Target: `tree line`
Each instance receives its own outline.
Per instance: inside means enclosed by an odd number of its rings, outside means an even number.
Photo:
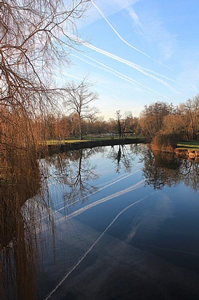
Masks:
[[[74,111],[68,114],[58,113],[49,113],[44,116],[38,116],[34,121],[32,125],[34,127],[34,131],[37,132],[37,136],[40,136],[40,141],[49,140],[61,140],[68,139],[71,137],[80,139],[85,138],[88,136],[106,136],[112,137],[121,135],[123,136],[136,135],[140,135],[141,129],[139,124],[139,120],[137,117],[133,117],[131,112],[129,112],[119,121],[120,127],[118,128],[118,118],[111,118],[108,120],[104,120],[104,118],[99,116],[95,113],[88,115],[81,119],[81,125],[80,125],[79,120],[79,115]],[[80,126],[82,127],[80,132]]]
[[[168,140],[189,139],[196,139],[198,135],[198,117],[199,103],[198,96],[176,107],[163,102],[158,102],[145,107],[139,118],[133,117],[130,111],[122,116],[119,109],[116,113],[115,117],[107,121],[97,116],[98,110],[90,105],[94,100],[98,99],[98,95],[92,91],[92,85],[86,77],[79,83],[70,82],[58,87],[53,78],[53,73],[64,65],[69,66],[69,49],[75,48],[77,43],[68,32],[77,34],[75,25],[76,21],[83,16],[90,0],[71,0],[66,3],[61,0],[44,1],[38,0],[29,2],[27,6],[27,0],[8,0],[2,2],[0,6],[1,19],[0,74],[0,147],[1,156],[12,166],[16,151],[36,153],[37,148],[43,139],[62,139],[77,135],[81,140],[84,135],[89,134],[116,133],[121,137],[128,133],[137,135],[141,133],[148,141]],[[67,113],[60,112],[57,106],[61,100],[66,108]]]
[[[36,131],[43,133],[45,139],[63,139],[68,138],[71,136],[82,138],[83,135],[116,134],[121,137],[128,135],[142,135],[150,142],[158,142],[158,140],[162,143],[175,143],[181,140],[197,140],[199,132],[199,96],[197,95],[192,100],[188,99],[187,101],[176,106],[163,102],[158,102],[145,106],[139,117],[134,117],[131,111],[126,112],[122,115],[121,111],[119,110],[115,112],[115,117],[105,121],[103,117],[98,117],[98,110],[94,108],[90,108],[86,103],[85,108],[83,103],[84,114],[80,109],[75,107],[79,107],[78,97],[74,97],[75,101],[75,105],[72,98],[70,101],[70,109],[68,110],[68,114],[54,113],[49,113],[43,118],[39,118],[35,121]],[[95,99],[97,99],[96,93],[95,95]]]
[[[139,122],[141,127],[142,133],[148,141],[152,142],[152,146],[158,149],[163,148],[168,150],[174,146],[180,141],[197,140],[199,132],[199,95],[196,95],[193,99],[189,99],[184,103],[182,103],[174,107],[173,104],[168,104],[164,102],[157,102],[145,107],[140,116]]]

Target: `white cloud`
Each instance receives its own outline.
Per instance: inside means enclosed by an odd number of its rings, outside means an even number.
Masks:
[[[107,17],[116,13],[117,13],[122,10],[127,8],[140,1],[141,0],[108,0],[110,1],[104,0],[95,0],[94,2],[104,14]],[[91,3],[88,10],[82,19],[81,18],[77,25],[77,26],[79,29],[87,26],[103,18]]]
[[[176,47],[176,35],[169,33],[166,27],[160,16],[159,10],[154,8],[149,10],[149,8],[143,5],[139,12],[135,11],[131,6],[127,8],[129,15],[133,21],[133,26],[134,30],[138,35],[143,37],[146,41],[157,46],[159,48],[161,55],[161,59],[164,61],[171,57]]]
[[[133,8],[131,7],[129,7],[128,10],[129,14],[135,23],[136,24],[141,27],[142,27],[138,16],[135,12]]]

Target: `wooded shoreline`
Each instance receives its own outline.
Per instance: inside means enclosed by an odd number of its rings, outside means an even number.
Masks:
[[[91,148],[103,146],[111,146],[118,145],[133,144],[146,143],[146,140],[143,138],[137,138],[133,139],[127,138],[123,138],[119,139],[113,139],[99,140],[95,140],[76,142],[71,142],[73,143],[68,142],[60,144],[51,145],[47,145],[47,152],[50,154],[56,153],[59,151],[63,152],[68,151],[77,150],[85,148]]]
[[[47,149],[41,148],[39,151],[39,156],[44,157],[46,153],[51,155],[60,152],[64,152],[82,149],[85,148],[91,148],[105,146],[123,145],[128,144],[139,144],[141,143],[146,144],[147,142],[145,138],[137,138],[133,139],[129,138],[123,138],[119,139],[93,140],[87,141],[67,142],[63,143],[51,144],[46,146]],[[196,159],[199,160],[199,150],[196,149],[180,148],[177,147],[172,149],[162,150],[154,149],[152,150],[157,151],[171,153],[175,154],[177,157],[182,158]]]

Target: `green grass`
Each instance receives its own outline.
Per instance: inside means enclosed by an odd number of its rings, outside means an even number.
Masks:
[[[73,143],[82,142],[89,141],[88,139],[86,140],[72,139],[69,139],[65,140],[47,140],[46,143],[48,145],[58,145],[68,143]]]
[[[103,137],[97,136],[91,136],[87,135],[89,136],[83,136],[83,140],[77,139],[79,138],[71,137],[70,139],[58,140],[47,140],[45,143],[45,145],[59,145],[67,143],[74,143],[85,142],[91,141],[108,140],[112,140],[112,139],[116,140],[120,138],[118,136],[114,136],[113,138],[110,136]],[[144,138],[141,136],[130,136],[126,137],[123,138],[133,139],[132,140],[136,138]]]
[[[188,149],[199,150],[199,141],[187,141],[185,142],[179,142],[177,145],[178,148],[183,149],[181,148]]]

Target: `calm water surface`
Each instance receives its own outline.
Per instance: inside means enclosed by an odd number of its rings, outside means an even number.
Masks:
[[[38,254],[34,264],[35,272],[35,290],[39,290],[31,299],[86,299],[107,299],[199,299],[199,168],[198,162],[174,159],[171,155],[153,154],[145,145],[129,145],[80,150],[68,153],[56,154],[41,161],[41,171],[45,178],[46,185],[41,206],[40,195],[28,200],[22,208],[25,215],[28,207],[34,207],[36,214],[34,228],[36,250]]]

